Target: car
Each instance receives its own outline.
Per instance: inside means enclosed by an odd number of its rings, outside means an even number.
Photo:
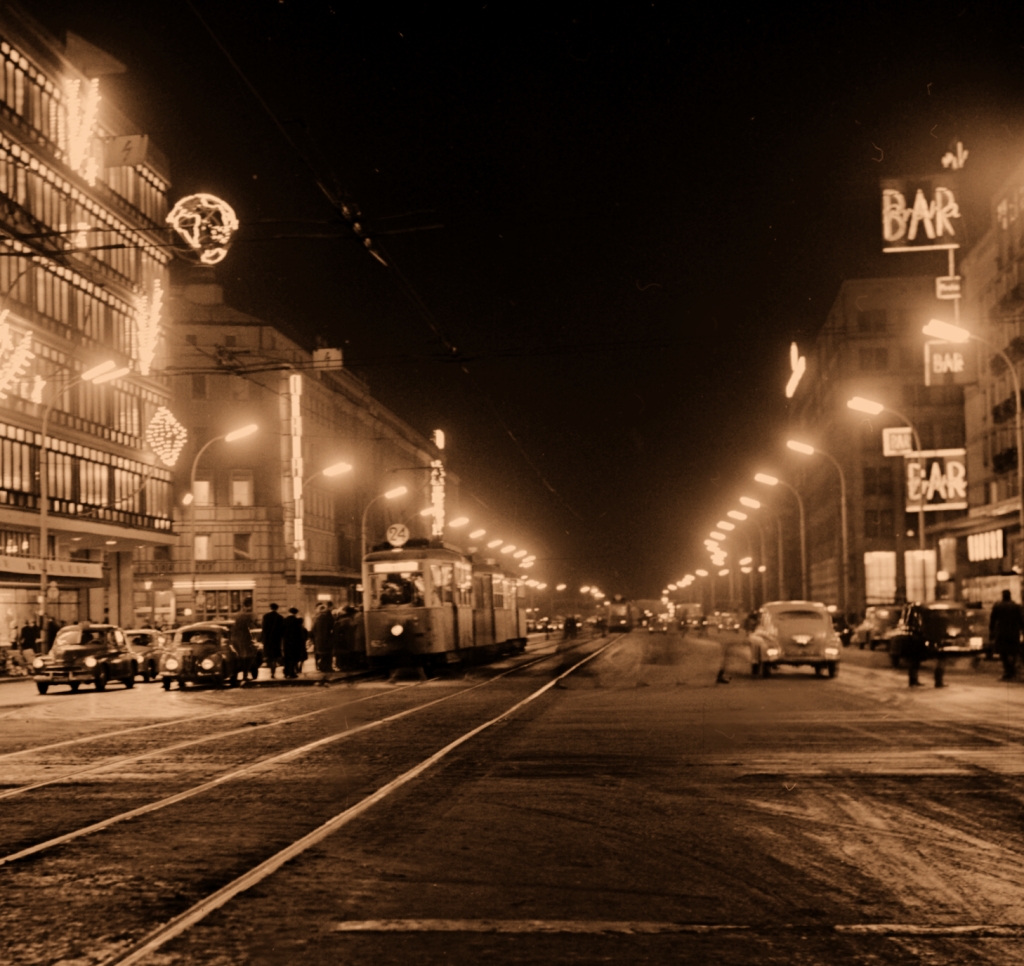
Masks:
[[[649,633],[660,633],[667,634],[669,629],[668,623],[666,620],[658,618],[659,619],[653,619],[648,622],[647,629]]]
[[[888,641],[890,661],[894,668],[899,668],[902,659],[915,656],[920,660],[932,657],[961,656],[981,656],[985,645],[985,638],[973,632],[970,623],[970,617],[965,607],[957,602],[935,602],[927,604],[913,603],[904,605],[897,623],[891,632]]]
[[[169,690],[175,680],[181,690],[189,684],[207,684],[215,687],[236,686],[243,675],[250,674],[254,679],[263,658],[249,632],[241,642],[232,642],[233,622],[209,621],[187,625],[175,630],[171,641],[164,648],[160,658],[159,672],[164,690]]]
[[[873,605],[866,608],[864,620],[855,629],[851,641],[863,649],[867,646],[870,650],[874,650],[878,644],[884,642],[887,635],[899,619],[900,607],[893,605],[887,605],[883,606]]]
[[[124,634],[129,651],[134,655],[144,682],[156,681],[159,676],[159,661],[160,655],[167,642],[167,636],[164,632],[151,628],[125,629]]]
[[[782,665],[799,666],[812,666],[819,677],[825,670],[832,679],[838,672],[841,648],[839,636],[834,630],[830,614],[823,603],[799,600],[768,602],[761,607],[758,624],[749,637],[753,676],[770,677],[772,671]]]
[[[58,630],[52,646],[47,653],[34,658],[31,670],[38,692],[43,695],[55,684],[67,684],[73,692],[77,692],[83,683],[90,684],[98,691],[104,691],[111,680],[118,680],[128,689],[133,688],[139,668],[138,662],[129,649],[123,631],[114,625],[84,622],[64,626]]]

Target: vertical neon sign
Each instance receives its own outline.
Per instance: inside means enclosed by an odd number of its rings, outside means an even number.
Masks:
[[[303,520],[303,476],[301,403],[302,391],[302,375],[293,372],[289,378],[291,457],[291,473],[294,508],[293,531],[294,555],[297,560],[306,560]]]

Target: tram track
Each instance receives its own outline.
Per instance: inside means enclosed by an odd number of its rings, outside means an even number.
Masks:
[[[527,660],[486,680],[357,726],[350,727],[290,749],[261,757],[190,787],[4,855],[0,855],[0,867],[29,857],[106,829],[114,825],[152,813],[203,794],[225,784],[247,777],[272,766],[289,762],[329,745],[406,718],[470,693],[563,653],[555,649],[554,653]],[[231,730],[104,761],[76,771],[0,793],[0,799],[10,798],[48,787],[100,774],[104,771],[241,734],[250,735],[257,730],[273,728],[331,713],[343,712],[351,706],[407,692],[418,685],[413,683],[399,691],[384,691],[335,706],[322,708],[270,722]]]

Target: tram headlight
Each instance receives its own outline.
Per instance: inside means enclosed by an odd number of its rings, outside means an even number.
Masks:
[[[38,668],[42,668],[45,662],[42,657],[36,657],[33,661],[33,667]]]
[[[778,656],[779,652],[779,648],[767,648],[767,655],[773,658]]]
[[[404,625],[396,623],[390,629],[391,634],[396,637],[401,636],[404,632]]]
[[[92,668],[96,667],[97,663],[96,657],[91,656],[85,657],[84,663],[86,667]]]
[[[207,657],[201,661],[201,667],[205,670],[209,671],[214,669],[215,663],[212,658]]]
[[[176,658],[170,657],[165,662],[165,668],[168,670],[177,670],[179,667],[179,662]]]

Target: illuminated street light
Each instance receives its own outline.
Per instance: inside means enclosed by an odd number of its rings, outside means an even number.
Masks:
[[[384,498],[391,500],[403,495],[407,492],[407,487],[403,485],[387,491],[383,494]]]
[[[942,341],[954,343],[967,343],[972,337],[972,333],[967,329],[936,319],[931,319],[922,329],[923,334]]]
[[[486,530],[482,529],[477,529],[469,534],[470,539],[478,539],[486,534]]]
[[[748,515],[740,511],[735,510],[731,510],[727,512],[727,516],[735,520],[744,521],[748,519]]]
[[[514,559],[521,559],[527,556],[527,550],[517,550],[513,555]]]
[[[589,585],[585,585],[580,588],[580,592],[581,594],[585,594],[590,592],[591,588]]]
[[[556,585],[555,589],[557,592],[561,592],[565,590],[567,586],[565,583],[560,583]]]
[[[498,547],[503,544],[504,541],[500,539],[490,541],[486,546],[491,549]]]
[[[514,544],[507,544],[501,548],[500,552],[503,554],[508,554],[513,552],[516,548]]]
[[[351,464],[343,461],[339,461],[313,474],[301,482],[296,478],[293,483],[299,486],[293,491],[295,511],[293,525],[301,516],[301,501],[307,485],[319,476],[331,478],[350,472],[353,468]],[[301,547],[297,544],[294,554],[295,564],[295,587],[301,594],[302,582],[302,564],[305,552],[303,539]]]
[[[338,462],[329,466],[320,472],[322,476],[329,477],[334,477],[349,472],[353,468],[351,464],[344,462]]]
[[[710,533],[710,537],[716,540],[720,541],[726,539],[726,535],[717,531],[713,531]]]
[[[435,515],[435,509],[433,506],[429,506],[418,512],[421,517],[427,517]]]
[[[770,486],[775,486],[779,483],[779,479],[768,474],[762,473],[757,473],[754,477],[755,481]]]
[[[469,522],[469,518],[462,516],[463,517],[458,517],[448,523],[448,526],[454,528],[465,526]]]
[[[885,410],[885,406],[879,403],[857,396],[856,396],[847,401],[848,408],[871,415],[878,415]]]
[[[788,448],[796,452],[806,455],[814,455],[816,449],[812,446],[792,439],[786,442]]]
[[[239,429],[231,432],[223,437],[224,441],[230,443],[249,436],[257,432],[258,428],[257,424],[249,424]]]
[[[708,577],[708,571],[701,569],[696,569],[695,574],[700,577]]]
[[[742,505],[752,509],[761,509],[761,504],[758,500],[744,496],[740,496],[739,501]]]
[[[673,591],[678,589],[677,585],[674,583],[670,583],[668,586],[668,590],[672,590]]]
[[[751,565],[753,557],[748,556],[739,560],[739,564],[742,566]]]
[[[719,569],[718,576],[726,576],[730,573],[728,568],[724,568],[720,570]]]
[[[716,526],[720,530],[731,531],[735,529],[735,524],[728,521],[717,521]]]

